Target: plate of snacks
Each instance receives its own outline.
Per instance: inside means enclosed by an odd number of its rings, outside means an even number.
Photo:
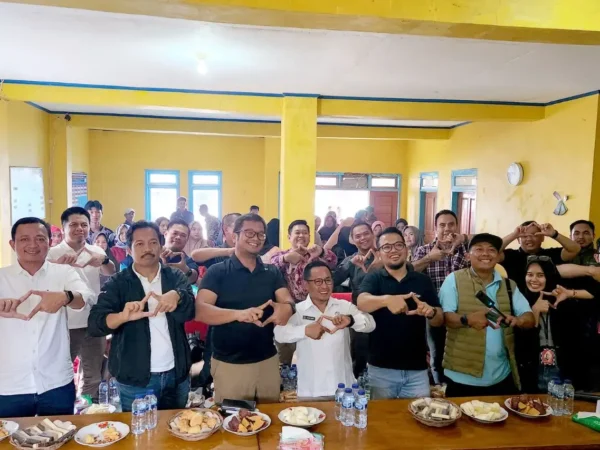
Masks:
[[[168,421],[168,428],[171,433],[184,440],[191,441],[196,441],[208,438],[213,434],[220,429],[223,422],[221,415],[214,411],[207,409],[202,409],[190,409],[179,412]]]
[[[530,419],[535,419],[548,417],[553,414],[552,408],[541,400],[540,397],[536,396],[521,395],[512,397],[505,400],[505,405],[507,409],[522,417]]]
[[[111,414],[116,411],[116,407],[113,405],[105,404],[101,405],[97,404],[93,404],[86,408],[79,413],[83,415],[106,414]]]
[[[505,421],[508,416],[508,412],[497,403],[489,403],[473,400],[474,401],[467,402],[460,405],[461,410],[470,418],[478,422],[486,424],[499,423]]]
[[[19,429],[19,425],[16,422],[0,420],[0,442],[14,433]]]
[[[229,432],[241,436],[249,436],[257,434],[270,426],[271,422],[270,417],[257,411],[251,412],[245,409],[240,409],[239,413],[226,417],[223,423],[224,429]]]
[[[97,448],[105,447],[113,444],[123,439],[129,434],[130,430],[129,426],[121,422],[105,421],[86,426],[80,429],[75,436],[75,441],[81,445]]]
[[[326,416],[324,412],[316,408],[299,406],[297,407],[290,407],[281,411],[278,416],[279,420],[288,425],[299,427],[308,428],[320,424],[325,420]]]
[[[30,449],[34,448],[48,450],[56,450],[70,440],[75,434],[77,427],[70,422],[65,422],[58,420],[52,421],[46,417],[36,425],[15,431],[10,437],[10,443],[18,449]]]
[[[408,408],[410,413],[416,420],[425,425],[433,427],[444,427],[454,424],[462,415],[460,408],[455,404],[447,400],[443,399],[419,398],[409,404]]]

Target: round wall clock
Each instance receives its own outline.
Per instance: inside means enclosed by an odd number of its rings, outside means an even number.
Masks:
[[[507,178],[510,185],[516,186],[520,185],[523,179],[523,168],[520,164],[515,162],[510,165],[507,171]]]

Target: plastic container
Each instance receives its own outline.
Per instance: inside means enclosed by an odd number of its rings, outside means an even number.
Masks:
[[[109,381],[109,403],[115,407],[117,412],[122,412],[121,406],[120,395],[118,384],[115,378],[111,377]]]
[[[106,380],[102,380],[99,386],[99,404],[104,405],[108,405],[109,403],[109,389],[108,384]]]
[[[148,430],[156,428],[158,420],[157,398],[154,394],[154,390],[147,390],[145,399],[147,407],[146,420],[146,426]]]
[[[559,381],[555,381],[554,390],[554,399],[556,407],[553,410],[555,416],[560,416],[564,414],[564,386],[562,381],[558,380]]]
[[[552,379],[548,382],[547,395],[547,402],[550,407],[554,410],[556,406],[556,404],[554,396],[554,391],[556,379]]]
[[[563,415],[573,416],[574,412],[575,391],[571,381],[567,379],[564,383],[564,402]]]
[[[354,425],[356,428],[363,429],[367,427],[367,412],[368,401],[364,390],[360,389],[356,400],[354,406]]]
[[[138,394],[132,404],[132,407],[131,432],[135,435],[143,434],[146,430],[146,420],[147,406],[144,395]]]
[[[342,400],[341,420],[342,425],[350,427],[354,426],[354,396],[351,388],[346,388]]]
[[[335,393],[335,419],[339,421],[341,420],[341,414],[343,397],[345,392],[345,384],[343,383],[339,383],[337,389]]]

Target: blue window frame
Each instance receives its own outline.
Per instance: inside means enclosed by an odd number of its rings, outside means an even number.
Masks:
[[[205,229],[206,228],[202,218],[199,214],[199,207],[203,204],[207,204],[210,215],[220,218],[222,214],[222,172],[218,171],[189,171],[188,174],[188,208],[194,213],[196,220],[200,221]]]
[[[162,216],[169,218],[176,209],[177,198],[179,197],[179,171],[161,170],[145,170],[145,185],[146,189],[145,202],[145,215],[147,220],[153,221]]]
[[[438,192],[438,183],[439,177],[438,172],[424,172],[420,174],[420,196],[419,219],[419,226],[420,230],[424,233],[425,223],[425,212],[426,193],[431,192]]]

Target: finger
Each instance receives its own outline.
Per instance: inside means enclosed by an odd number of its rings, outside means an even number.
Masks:
[[[263,323],[259,320],[257,320],[250,322],[252,323],[259,327],[263,327]]]
[[[272,323],[276,320],[276,316],[277,315],[273,314],[268,319],[263,322],[262,323],[263,326],[265,326]]]
[[[318,318],[316,322],[316,323],[321,324],[322,321],[325,317],[326,319],[326,316],[322,316]]]
[[[155,296],[158,295],[151,291],[140,301],[138,302],[142,305],[145,305],[148,301],[151,296]]]
[[[38,304],[30,313],[27,317],[27,320],[31,320],[37,313],[41,311],[41,304]]]
[[[406,315],[411,316],[418,315],[418,310],[411,310],[407,312]]]
[[[154,316],[155,314],[152,312],[142,312],[141,315],[142,318],[150,318]]]
[[[268,306],[273,305],[273,301],[271,300],[269,300],[262,305],[258,307],[258,309],[263,310]]]

